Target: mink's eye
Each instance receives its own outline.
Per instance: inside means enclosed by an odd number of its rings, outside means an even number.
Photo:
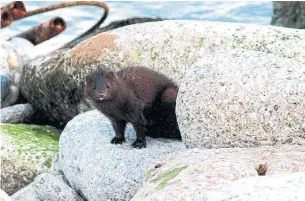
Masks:
[[[106,88],[109,89],[110,87],[109,82],[107,81],[104,83],[106,84]]]

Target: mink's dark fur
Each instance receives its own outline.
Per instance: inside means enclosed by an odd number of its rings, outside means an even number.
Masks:
[[[131,146],[141,148],[146,147],[146,143],[145,136],[155,137],[174,138],[181,139],[181,137],[176,118],[175,110],[178,87],[167,77],[159,73],[144,67],[129,67],[121,70],[115,73],[115,72],[103,69],[97,69],[86,76],[85,93],[91,100],[94,103],[95,107],[109,118],[117,135],[111,141],[111,143],[120,144],[125,140],[124,134],[126,123],[130,122],[134,127],[136,131],[137,139]]]

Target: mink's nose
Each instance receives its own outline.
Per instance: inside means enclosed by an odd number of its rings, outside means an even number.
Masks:
[[[105,98],[106,96],[106,92],[103,92],[98,94],[99,98]]]

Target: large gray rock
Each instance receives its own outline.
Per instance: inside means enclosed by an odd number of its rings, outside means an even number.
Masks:
[[[179,126],[184,143],[190,148],[249,147],[263,145],[288,144],[305,144],[305,120],[304,116],[305,106],[304,98],[305,84],[305,64],[288,58],[282,58],[276,55],[253,51],[232,50],[230,51],[218,51],[204,57],[193,66],[186,74],[180,86],[177,102],[176,112]]]
[[[131,144],[135,138],[135,132],[130,124],[125,131],[126,142],[121,145],[116,145],[109,143],[114,136],[114,132],[112,126],[107,118],[96,110],[94,110],[79,115],[69,122],[62,133],[60,138],[59,149],[59,165],[65,176],[73,188],[83,196],[87,201],[114,200],[130,200],[141,186],[145,178],[145,174],[148,166],[160,156],[170,152],[185,150],[185,147],[181,141],[173,140],[147,138],[147,148],[141,149],[132,148]]]
[[[59,179],[52,175],[51,174],[43,173],[36,177],[34,181],[29,185],[12,195],[12,200],[15,201],[41,201],[39,200],[48,201],[83,201],[83,199],[70,187]]]
[[[31,118],[34,113],[34,109],[31,104],[27,104],[29,103],[25,104],[19,104],[4,108],[0,109],[1,117],[1,123],[23,123],[27,121]]]
[[[273,2],[273,14],[271,23],[272,25],[281,26],[292,28],[305,29],[305,2],[303,1],[277,1]]]
[[[253,201],[261,200],[292,201],[303,201],[305,197],[305,190],[304,186],[305,182],[305,172],[301,172],[299,173],[281,174],[263,177],[247,178],[240,180],[218,188],[206,193],[200,200],[203,201],[216,201],[223,200],[238,201],[242,200]]]
[[[32,182],[37,175],[44,172],[52,172],[52,160],[57,157],[58,151],[59,131],[51,127],[38,126],[34,125],[11,124],[1,123],[0,126],[0,139],[4,141],[0,143],[0,160],[1,188],[10,195]]]
[[[251,188],[255,191],[262,189],[262,193],[266,196],[272,193],[275,188],[287,184],[287,187],[282,188],[288,191],[296,187],[295,191],[299,191],[303,188],[302,181],[304,183],[303,178],[291,177],[296,180],[290,186],[289,179],[280,180],[284,173],[305,172],[304,159],[305,146],[299,146],[283,145],[281,146],[274,146],[254,148],[232,148],[210,149],[201,150],[199,149],[193,149],[182,152],[168,154],[160,158],[157,163],[151,164],[147,172],[146,180],[143,186],[132,199],[132,201],[157,201],[180,200],[205,200],[202,198],[210,198],[207,200],[230,200],[228,195],[247,193],[251,193]],[[270,176],[277,180],[272,184],[271,178],[263,185],[267,189],[259,188],[261,183],[255,184],[255,181],[265,182],[259,179],[255,169],[259,164],[263,164],[267,163],[268,167],[265,178]],[[241,180],[248,177],[252,177],[247,180],[249,183],[242,181],[237,185],[235,184],[236,180]],[[213,192],[218,193],[220,199],[212,199]],[[260,200],[252,193],[251,195],[253,200]],[[230,194],[228,189],[234,189],[234,193]],[[276,185],[276,181],[281,182],[279,186]],[[250,200],[250,198],[238,199],[241,200]],[[226,185],[230,187],[222,189]],[[291,190],[289,196],[292,197]]]
[[[179,84],[187,69],[207,52],[219,49],[231,49],[236,47],[273,53],[280,56],[290,57],[300,61],[305,61],[305,31],[288,29],[279,27],[248,25],[233,23],[194,21],[162,21],[128,26],[99,34],[80,43],[70,50],[63,50],[35,58],[25,65],[24,73],[21,79],[21,89],[23,94],[31,104],[43,114],[48,114],[46,120],[63,126],[76,115],[91,108],[90,104],[86,104],[83,98],[83,85],[86,72],[99,66],[118,70],[118,66],[124,67],[129,66],[146,66],[163,73],[173,79]]]

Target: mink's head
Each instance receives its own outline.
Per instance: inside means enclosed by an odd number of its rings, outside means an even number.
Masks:
[[[109,71],[102,69],[98,69],[94,71],[93,71],[86,76],[85,85],[85,95],[96,101],[108,100],[111,99],[115,98],[117,89],[117,77],[115,73],[111,71]]]

